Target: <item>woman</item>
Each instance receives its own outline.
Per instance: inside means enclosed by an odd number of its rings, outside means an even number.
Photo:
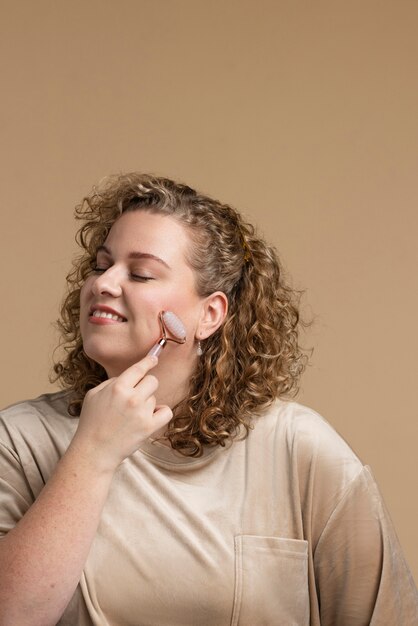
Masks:
[[[130,625],[134,626],[313,625],[418,624],[418,595],[371,473],[320,415],[288,399],[296,390],[306,360],[298,344],[299,319],[296,294],[285,284],[277,257],[236,211],[171,180],[131,173],[108,180],[78,207],[78,218],[85,220],[78,234],[83,254],[68,277],[69,291],[63,306],[60,326],[65,343],[65,357],[54,369],[66,390],[11,407],[2,413],[0,436],[0,533],[0,625]],[[184,324],[186,342],[168,342],[158,359],[147,354],[161,336],[161,312],[172,311]]]

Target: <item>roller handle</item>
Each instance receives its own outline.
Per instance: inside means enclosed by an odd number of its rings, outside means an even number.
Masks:
[[[159,357],[163,349],[167,342],[163,337],[162,339],[153,346],[148,353],[148,355]]]

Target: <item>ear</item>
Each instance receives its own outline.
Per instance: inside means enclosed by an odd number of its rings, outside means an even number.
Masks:
[[[214,333],[222,324],[227,314],[228,308],[228,300],[226,295],[222,291],[217,291],[204,299],[202,305],[201,314],[196,331],[196,338],[200,340],[206,339]]]

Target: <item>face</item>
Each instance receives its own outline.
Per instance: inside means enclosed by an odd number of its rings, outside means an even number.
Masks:
[[[190,360],[195,353],[195,336],[202,310],[203,299],[196,293],[194,273],[185,259],[189,244],[189,236],[184,227],[172,218],[138,210],[125,213],[114,223],[102,248],[98,251],[95,271],[87,279],[81,290],[80,307],[80,325],[85,353],[104,367],[109,377],[118,375],[125,369],[145,356],[150,349],[161,336],[158,314],[164,310],[173,312],[180,318],[186,329],[187,342],[183,345],[168,343],[161,358],[186,359]],[[97,317],[98,312],[112,314],[111,318]]]

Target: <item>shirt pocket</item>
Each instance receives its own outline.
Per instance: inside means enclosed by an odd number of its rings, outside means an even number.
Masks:
[[[309,606],[308,573],[308,542],[304,540],[289,539],[285,538],[244,535],[237,535],[235,539],[235,585],[233,611],[231,626],[309,626],[310,613]]]

